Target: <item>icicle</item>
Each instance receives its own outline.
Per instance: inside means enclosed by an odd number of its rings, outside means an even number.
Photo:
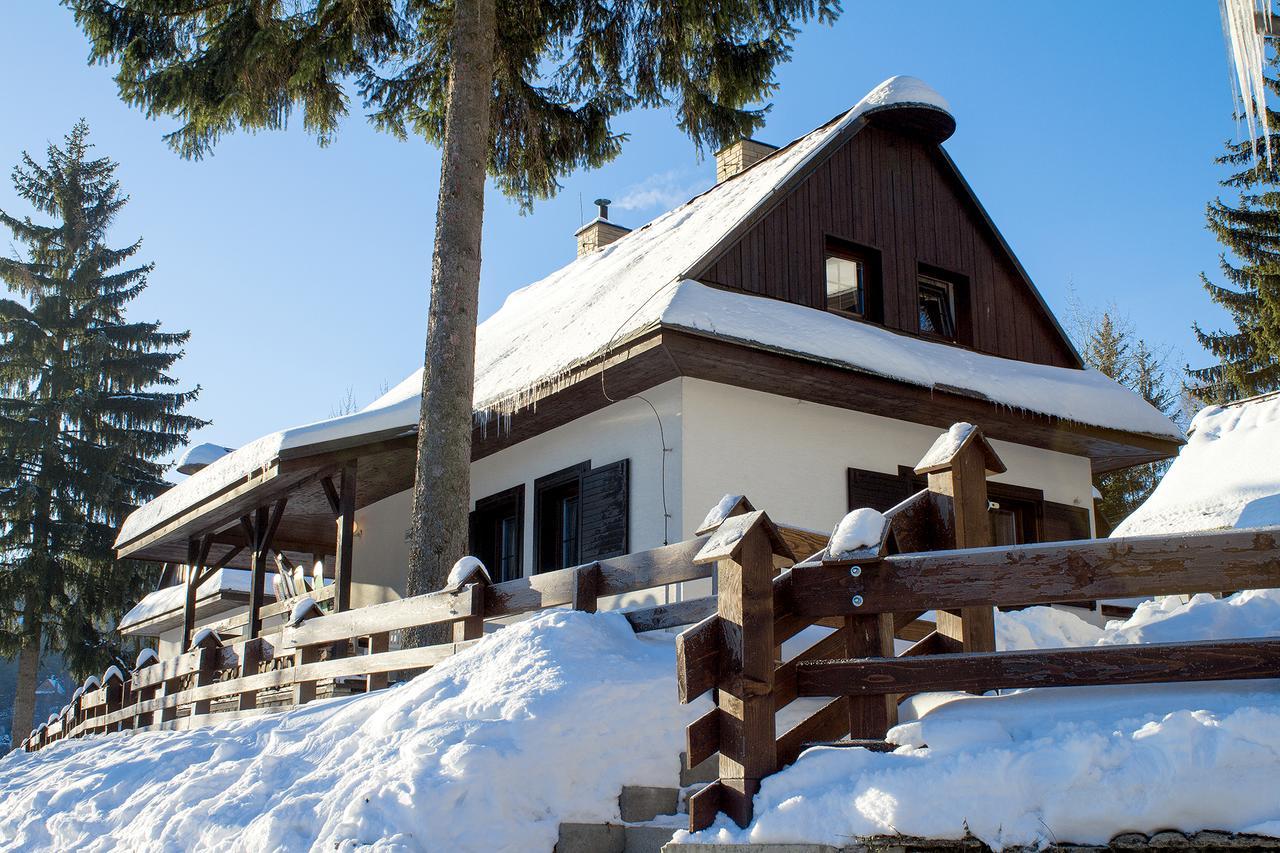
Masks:
[[[1263,30],[1271,30],[1271,0],[1219,0],[1224,36],[1232,66],[1231,84],[1234,98],[1239,102],[1255,158],[1256,154],[1259,124],[1268,167],[1272,162],[1269,134],[1264,73],[1266,51]]]

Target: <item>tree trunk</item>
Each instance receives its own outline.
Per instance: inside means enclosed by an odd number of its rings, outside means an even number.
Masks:
[[[34,624],[34,634],[22,648],[18,657],[17,682],[11,724],[10,749],[16,748],[34,727],[35,698],[39,668],[41,635],[39,623]]]
[[[407,594],[416,595],[442,588],[453,563],[467,550],[475,349],[485,180],[490,141],[495,20],[495,0],[456,0],[451,47],[451,66],[435,237],[414,492]],[[444,632],[419,631],[406,638],[413,645],[429,642]]]

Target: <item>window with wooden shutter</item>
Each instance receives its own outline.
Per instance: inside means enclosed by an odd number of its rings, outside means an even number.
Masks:
[[[470,553],[484,564],[495,583],[520,578],[523,572],[522,559],[524,506],[524,485],[519,485],[512,488],[476,501],[475,508],[470,515]]]
[[[1043,521],[1044,541],[1062,541],[1091,538],[1089,510],[1083,507],[1045,501],[1043,508]]]
[[[625,459],[587,471],[581,478],[580,499],[580,562],[584,563],[625,554],[629,551],[629,460]]]
[[[868,507],[883,512],[896,505],[910,495],[910,480],[896,474],[887,474],[870,470],[849,468],[847,484],[848,502],[847,510]]]

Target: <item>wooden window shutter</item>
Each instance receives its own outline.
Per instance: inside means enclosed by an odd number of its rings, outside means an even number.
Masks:
[[[848,468],[848,511],[866,506],[882,512],[896,505],[909,496],[911,492],[909,480],[902,476],[861,469]]]
[[[584,563],[627,554],[629,546],[629,460],[623,460],[592,469],[582,474],[580,496],[580,561]]]
[[[1088,509],[1071,505],[1045,501],[1043,505],[1042,540],[1047,542],[1083,539],[1088,539],[1091,535]]]

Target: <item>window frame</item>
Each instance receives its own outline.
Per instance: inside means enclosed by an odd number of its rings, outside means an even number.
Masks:
[[[549,520],[556,520],[547,518],[544,505],[549,493],[553,493],[570,484],[576,484],[578,501],[578,539],[577,544],[578,554],[581,555],[581,477],[592,469],[589,460],[559,470],[534,480],[533,531],[533,549],[532,572],[537,574],[569,567],[577,564],[573,561],[566,566],[552,566],[547,559],[546,526]]]
[[[494,582],[521,578],[524,572],[525,485],[521,483],[504,490],[476,500],[472,514],[469,550],[486,565]],[[515,508],[516,527],[515,574],[508,578],[499,563],[501,554],[501,528],[488,532],[494,540],[490,544],[497,550],[483,555],[476,552],[487,549],[479,547],[485,542],[480,527],[494,518],[495,511],[513,504]],[[491,565],[490,561],[495,553],[500,558]],[[504,514],[503,518],[511,516]]]
[[[972,348],[973,335],[970,296],[971,291],[969,279],[964,275],[923,263],[918,263],[915,279],[915,302],[916,334],[923,339],[935,342]],[[926,283],[931,286],[944,288],[947,292],[951,311],[952,337],[924,330],[919,324],[921,286]]]
[[[821,295],[823,309],[829,312],[845,318],[867,322],[882,323],[883,314],[881,278],[881,254],[879,250],[828,235],[824,238],[824,248],[820,273],[822,282]],[[862,270],[862,313],[832,307],[826,284],[826,262],[831,256],[860,263]]]

